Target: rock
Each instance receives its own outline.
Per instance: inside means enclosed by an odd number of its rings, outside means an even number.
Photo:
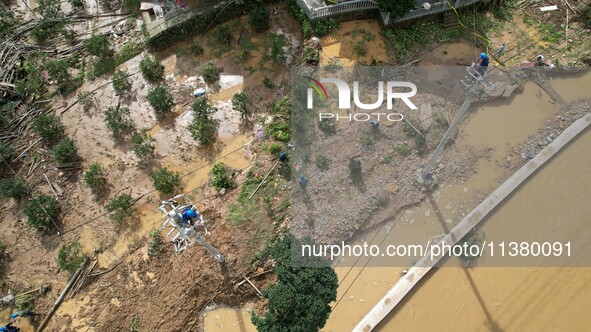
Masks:
[[[393,193],[397,192],[399,190],[399,186],[395,183],[387,183],[384,188],[387,191],[392,194]]]
[[[423,131],[427,131],[430,127],[434,121],[433,112],[432,107],[430,103],[427,103],[420,106],[419,117],[420,122],[419,126]]]
[[[551,143],[553,140],[552,136],[551,138],[552,135],[548,136],[547,135],[545,139],[547,143]]]

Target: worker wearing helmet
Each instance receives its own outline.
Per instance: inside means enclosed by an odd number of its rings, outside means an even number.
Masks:
[[[201,220],[200,216],[198,212],[192,208],[187,208],[181,213],[182,221],[184,224],[189,225],[194,225],[196,221],[200,221]]]
[[[480,74],[480,75],[484,75],[488,67],[489,63],[489,58],[486,53],[481,53],[479,59],[480,57],[480,62],[479,66],[477,70]]]
[[[0,332],[19,332],[21,331],[19,327],[13,326],[13,324],[11,321],[10,323],[2,327],[0,327]]]

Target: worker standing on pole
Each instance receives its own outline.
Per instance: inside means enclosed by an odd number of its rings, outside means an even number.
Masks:
[[[479,59],[480,57],[480,63],[477,69],[478,73],[482,76],[484,76],[484,74],[488,68],[489,62],[489,58],[486,53],[481,53]]]

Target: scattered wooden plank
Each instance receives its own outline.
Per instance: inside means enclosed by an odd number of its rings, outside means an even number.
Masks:
[[[245,276],[244,277],[244,278],[255,290],[260,298],[263,299],[263,296],[260,290]]]

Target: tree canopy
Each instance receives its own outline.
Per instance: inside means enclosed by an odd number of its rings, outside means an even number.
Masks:
[[[404,16],[405,14],[416,6],[415,0],[379,0],[378,5],[381,11],[388,12],[395,18]]]
[[[268,299],[268,311],[261,316],[253,314],[252,321],[257,327],[259,332],[271,331],[276,332],[303,332],[316,331],[324,326],[331,311],[330,303],[336,299],[336,293],[338,285],[338,279],[334,269],[326,264],[313,264],[325,267],[294,267],[292,263],[291,249],[292,239],[289,235],[277,242],[271,250],[271,254],[276,263],[274,270],[278,278],[278,282],[263,291],[263,296]],[[295,240],[294,245],[298,245],[299,241]]]

